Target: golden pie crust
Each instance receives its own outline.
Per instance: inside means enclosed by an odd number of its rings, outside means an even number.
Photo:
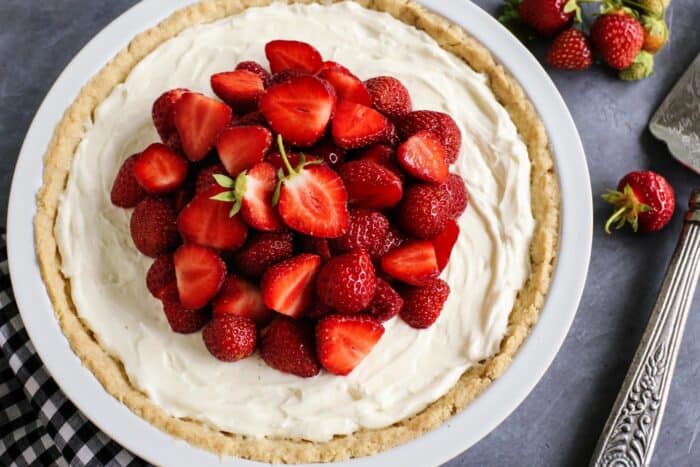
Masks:
[[[531,275],[520,292],[509,318],[509,323],[498,354],[465,372],[455,386],[445,395],[418,414],[388,427],[372,430],[363,429],[347,436],[338,436],[327,442],[314,442],[290,439],[258,439],[222,432],[197,421],[172,417],[130,384],[121,364],[101,347],[90,330],[80,319],[72,302],[69,283],[61,272],[61,260],[53,232],[60,198],[66,184],[72,159],[83,134],[83,126],[96,108],[112,91],[116,85],[124,81],[135,65],[162,43],[194,24],[210,22],[238,13],[249,7],[268,5],[272,0],[209,0],[177,11],[158,25],[138,35],[83,88],[58,125],[44,160],[43,184],[38,196],[38,211],[35,221],[36,248],[44,282],[61,326],[73,350],[109,393],[151,424],[176,437],[217,454],[275,463],[327,462],[374,454],[410,440],[438,426],[463,408],[504,372],[537,320],[550,284],[558,243],[559,211],[559,189],[545,130],[532,105],[517,82],[494,59],[486,48],[456,25],[408,0],[358,0],[366,8],[387,12],[396,18],[428,33],[445,49],[460,57],[475,70],[485,74],[496,97],[509,113],[527,147],[532,164],[531,179],[532,208],[536,226],[531,247]],[[314,0],[303,0],[297,3],[310,3]]]

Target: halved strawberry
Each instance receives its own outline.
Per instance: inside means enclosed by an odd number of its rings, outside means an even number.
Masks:
[[[436,237],[432,240],[435,250],[438,268],[440,272],[445,268],[449,260],[453,248],[459,236],[460,229],[458,225],[454,220],[449,219],[443,231]]]
[[[164,199],[147,197],[138,203],[131,216],[130,225],[130,233],[136,248],[146,256],[155,257],[163,253],[170,251],[176,247],[179,241],[176,224],[175,225],[176,215],[170,202]]]
[[[403,174],[395,162],[395,150],[390,146],[386,144],[375,144],[360,152],[357,156],[357,160],[372,161],[392,171],[400,178],[404,175]]]
[[[269,321],[273,317],[274,313],[264,305],[260,291],[257,286],[240,277],[230,273],[226,277],[220,291],[212,303],[212,309],[215,316],[218,314],[231,314],[249,318],[258,323],[264,323]]]
[[[186,241],[217,249],[235,250],[245,243],[247,233],[247,228],[238,215],[230,217],[230,204],[210,199],[224,191],[221,187],[215,186],[198,195],[182,209],[177,219],[177,226],[182,236]]]
[[[149,291],[155,298],[161,298],[164,288],[169,285],[176,283],[175,270],[172,255],[168,253],[158,256],[148,269],[146,277],[146,284]]]
[[[235,70],[237,71],[217,73],[211,76],[210,81],[212,89],[217,96],[232,107],[239,113],[245,113],[254,110],[257,106],[258,99],[264,92],[265,87],[263,79],[259,74],[245,70]]]
[[[186,307],[182,304],[180,300],[176,283],[172,282],[163,288],[159,298],[162,304],[164,313],[172,331],[177,333],[186,334],[194,333],[202,328],[210,319],[210,311],[206,308],[197,310]]]
[[[287,231],[285,232],[268,232],[252,235],[248,242],[235,254],[233,261],[237,271],[249,278],[259,278],[267,269],[275,264],[292,257],[294,253],[294,238],[291,232]]]
[[[335,89],[338,100],[346,100],[367,106],[371,106],[372,104],[369,92],[361,80],[348,71],[344,71],[339,68],[327,68],[316,75],[329,82]]]
[[[144,150],[134,163],[133,170],[134,176],[138,183],[148,192],[154,194],[165,194],[176,190],[185,180],[188,170],[188,162],[179,155],[174,152],[167,146],[161,143],[153,143]]]
[[[271,86],[260,99],[259,104],[260,109],[274,131],[280,134],[290,144],[302,147],[312,146],[324,133],[334,111],[336,99],[333,92],[323,80],[310,76],[301,76],[282,83]]]
[[[336,112],[331,125],[331,133],[334,140],[341,148],[350,149],[367,146],[381,141],[387,134],[390,128],[390,122],[380,113],[370,107],[350,101],[338,101],[336,108]]]
[[[276,73],[286,70],[301,70],[309,73],[313,73],[322,65],[322,59],[320,54],[314,47],[307,43],[299,41],[289,40],[274,40],[269,42],[265,46],[265,54],[268,59],[272,73]]]
[[[439,270],[435,248],[433,242],[425,240],[413,240],[408,241],[393,249],[382,257],[380,261],[382,270],[391,277],[412,285],[420,285],[437,276]]]
[[[232,177],[236,177],[241,172],[250,168],[257,163],[262,162],[272,143],[272,134],[267,128],[260,126],[236,126],[223,131],[216,142],[216,148],[220,159],[228,172]]]
[[[188,158],[192,161],[198,161],[204,158],[213,147],[220,133],[229,126],[233,116],[230,106],[201,94],[188,92],[179,99],[174,106],[174,122],[181,140],[183,150]]]
[[[436,183],[442,183],[446,181],[449,174],[449,168],[442,143],[429,131],[424,130],[418,132],[411,136],[398,147],[397,152],[397,159],[401,167],[410,175],[424,181]]]
[[[344,234],[349,226],[349,216],[347,206],[347,196],[343,182],[336,172],[323,164],[319,164],[314,161],[300,163],[296,168],[292,167],[288,160],[280,136],[278,140],[280,152],[288,172],[284,178],[280,180],[281,185],[279,195],[278,211],[284,223],[293,230],[313,237],[334,238]]]
[[[365,81],[366,87],[371,97],[372,106],[380,112],[390,118],[398,118],[412,111],[412,105],[410,95],[408,91],[402,83],[396,78],[388,76],[379,76]]]
[[[268,87],[278,84],[286,83],[296,78],[303,76],[313,76],[309,73],[304,71],[298,70],[286,70],[279,72],[272,75]]]
[[[271,78],[271,74],[261,65],[257,62],[253,61],[244,61],[236,64],[235,70],[244,70],[255,73],[262,79],[265,87],[268,86]]]
[[[165,92],[155,100],[152,109],[152,119],[155,127],[163,143],[165,143],[174,150],[178,150],[180,146],[179,138],[175,124],[173,114],[174,105],[184,94],[190,91],[183,88],[177,88]]]
[[[316,71],[316,76],[326,70],[333,70],[337,69],[343,72],[350,73],[349,69],[342,65],[334,61],[326,60],[321,65]]]
[[[124,208],[131,208],[136,206],[141,200],[145,198],[146,193],[142,186],[136,180],[133,169],[137,159],[140,154],[134,154],[125,160],[120,168],[114,181],[110,195],[111,202],[116,206]]]
[[[283,372],[292,374],[302,377],[312,377],[319,373],[321,368],[315,353],[314,342],[314,331],[311,322],[304,320],[297,320],[278,315],[261,334],[260,356],[271,367]]]
[[[310,254],[302,254],[281,262],[271,267],[266,271],[261,280],[261,290],[263,301],[267,307],[283,314],[297,318],[309,307],[312,302],[315,279],[321,264],[320,256]]]
[[[373,209],[382,209],[392,207],[399,203],[403,195],[403,184],[399,177],[392,171],[374,162],[366,160],[358,160],[343,164],[339,170],[339,174],[343,181],[347,190],[348,202],[352,206]]]
[[[193,244],[186,244],[179,247],[175,252],[173,257],[178,291],[181,303],[186,307],[194,309],[200,309],[207,305],[219,291],[223,283],[226,273],[226,266],[222,259],[211,249]]]
[[[449,115],[441,112],[424,110],[410,112],[396,120],[397,129],[402,139],[405,139],[418,132],[424,130],[429,131],[439,139],[445,150],[446,159],[449,165],[457,160],[461,146],[462,139],[460,130],[453,118]]]
[[[384,328],[377,320],[366,315],[330,315],[323,318],[317,323],[315,332],[316,336],[316,348],[318,357],[321,364],[327,371],[337,375],[347,375],[368,355],[384,333]]]
[[[270,163],[262,162],[257,164],[247,171],[245,177],[245,190],[242,196],[241,214],[245,222],[252,227],[258,230],[267,231],[273,231],[280,230],[283,226],[282,222],[277,212],[272,205],[272,198],[277,182],[277,175],[274,168]]]
[[[249,318],[228,314],[220,314],[214,316],[202,331],[202,337],[206,348],[214,357],[222,361],[231,362],[240,360],[249,356],[255,351],[257,343],[257,329],[254,322]]]

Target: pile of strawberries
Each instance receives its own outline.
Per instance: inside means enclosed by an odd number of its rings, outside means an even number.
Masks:
[[[323,368],[337,375],[347,375],[372,349],[384,333],[383,322],[398,315],[413,328],[427,328],[436,321],[451,290],[438,276],[445,267],[460,231],[455,221],[468,206],[465,181],[448,170],[460,152],[461,133],[450,115],[432,111],[413,111],[409,93],[400,81],[388,75],[361,81],[344,66],[324,59],[312,45],[297,41],[275,40],[264,46],[271,73],[255,62],[240,62],[234,70],[211,75],[211,87],[220,100],[183,89],[168,90],[153,103],[153,122],[163,140],[126,159],[116,177],[110,197],[115,206],[134,208],[130,223],[132,240],[140,252],[155,259],[146,276],[147,289],[162,302],[164,312],[173,332],[192,333],[202,329],[204,343],[213,356],[224,361],[237,361],[259,350],[263,360],[274,369],[304,377],[315,376]]]

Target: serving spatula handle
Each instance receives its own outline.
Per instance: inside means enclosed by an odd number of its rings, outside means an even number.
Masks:
[[[590,465],[594,467],[646,466],[650,464],[662,419],[686,320],[691,304],[700,271],[700,189],[695,189],[692,193],[682,232],[665,276],[658,298],[643,336],[616,400],[593,455]]]

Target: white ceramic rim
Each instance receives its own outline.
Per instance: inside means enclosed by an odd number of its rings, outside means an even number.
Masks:
[[[534,104],[545,125],[554,155],[562,193],[560,249],[552,285],[539,321],[506,372],[464,410],[436,429],[413,441],[376,455],[334,464],[348,467],[390,465],[437,465],[458,455],[494,429],[524,400],[551,364],[569,329],[577,309],[587,274],[592,240],[592,198],[587,164],[581,141],[570,113],[550,78],[529,51],[491,16],[469,1],[449,2],[438,0],[420,0],[424,5],[462,27],[486,46],[500,63],[516,77]],[[41,184],[42,159],[57,123],[84,84],[136,34],[151,27],[177,9],[190,4],[193,0],[143,0],[116,19],[92,39],[74,58],[61,74],[43,101],[26,135],[14,173],[8,212],[8,256],[15,297],[28,333],[43,363],[64,392],[91,421],[116,441],[144,459],[158,465],[249,466],[264,464],[233,458],[222,458],[176,439],[147,423],[107,393],[71,350],[58,324],[41,278],[34,247],[33,220],[36,213],[35,199]]]

